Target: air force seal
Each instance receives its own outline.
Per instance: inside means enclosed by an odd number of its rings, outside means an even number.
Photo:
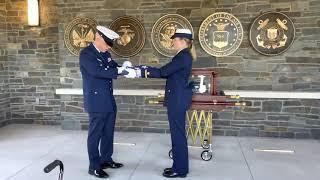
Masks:
[[[223,56],[227,56],[235,52],[239,47],[242,41],[243,37],[243,29],[241,24],[239,20],[234,16],[228,13],[222,12],[218,12],[220,13],[215,13],[207,17],[202,23],[200,27],[199,34],[199,41],[202,48],[208,53],[213,56],[219,57]]]

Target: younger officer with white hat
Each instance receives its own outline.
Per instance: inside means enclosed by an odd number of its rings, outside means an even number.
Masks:
[[[108,52],[111,48],[115,39],[119,38],[119,35],[113,31],[103,26],[97,26],[97,31],[94,42],[80,52],[80,68],[83,80],[83,86],[84,106],[85,110],[89,115],[89,126],[87,144],[89,159],[90,163],[89,168],[89,174],[101,178],[107,178],[108,174],[102,169],[109,168],[119,168],[123,166],[123,164],[114,162],[112,158],[113,150],[114,129],[117,110],[116,103],[113,94],[113,87],[112,80],[117,78],[118,75],[124,75],[128,74],[124,67],[120,67],[111,57],[111,54]],[[100,142],[100,150],[98,149]]]
[[[163,176],[168,178],[185,177],[189,173],[188,160],[188,151],[185,127],[185,115],[191,104],[192,100],[192,89],[189,85],[188,81],[192,68],[192,60],[197,59],[192,44],[192,32],[188,29],[177,29],[175,33],[171,38],[173,41],[173,46],[177,53],[169,63],[160,68],[144,66],[136,67],[136,77],[149,78],[163,78],[167,79],[166,83],[165,92],[164,104],[167,108],[167,112],[169,121],[172,144],[173,159],[173,163],[172,167],[164,169]]]

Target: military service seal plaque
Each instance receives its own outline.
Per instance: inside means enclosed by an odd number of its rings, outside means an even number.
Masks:
[[[78,17],[74,19],[66,26],[64,34],[64,41],[66,46],[70,53],[74,55],[78,56],[81,50],[82,49],[86,47],[92,42],[94,41],[96,30],[97,23],[93,19],[81,17]]]
[[[119,56],[124,57],[131,57],[137,54],[143,49],[145,42],[145,30],[142,24],[137,18],[130,16],[121,16],[114,20],[110,25],[110,29],[111,29],[120,35],[120,38],[116,40],[112,49],[113,52]]]
[[[271,56],[279,55],[287,50],[292,44],[294,40],[295,36],[295,28],[293,23],[290,18],[286,15],[282,13],[278,12],[267,12],[257,17],[252,24],[250,30],[250,41],[255,50],[264,55]]]
[[[154,25],[152,29],[151,36],[152,43],[156,50],[161,54],[167,57],[173,57],[176,53],[172,46],[172,41],[171,37],[175,32],[176,29],[182,28],[186,28],[191,30],[193,35],[193,30],[192,26],[188,20],[184,17],[178,14],[168,14],[159,18]]]
[[[209,15],[203,22],[200,27],[199,32],[199,41],[202,48],[208,53],[213,56],[219,57],[223,56],[227,56],[235,52],[239,47],[242,41],[243,37],[243,28],[239,20],[234,16],[228,13],[224,12],[220,12]]]

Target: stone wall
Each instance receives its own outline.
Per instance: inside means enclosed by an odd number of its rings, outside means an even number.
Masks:
[[[198,61],[194,62],[193,67],[215,67],[220,74],[219,81],[220,90],[255,90],[318,91],[320,87],[320,0],[186,0],[120,0],[116,1],[106,0],[52,0],[40,1],[41,7],[41,27],[27,27],[26,14],[26,0],[0,0],[0,19],[7,13],[5,20],[0,22],[8,27],[6,34],[1,25],[0,32],[8,35],[6,43],[0,42],[0,46],[7,44],[7,50],[1,49],[0,59],[3,65],[0,66],[1,78],[6,76],[2,74],[8,72],[8,84],[0,82],[0,87],[10,87],[10,111],[12,115],[12,123],[61,124],[64,129],[87,129],[87,115],[83,111],[82,96],[72,96],[66,95],[58,96],[54,94],[56,88],[82,88],[81,75],[79,69],[78,57],[71,55],[65,47],[63,37],[65,26],[74,18],[78,16],[94,18],[99,24],[108,26],[110,22],[119,16],[126,15],[137,17],[143,24],[146,30],[147,36],[145,47],[137,56],[127,59],[113,56],[119,63],[129,59],[135,65],[144,64],[158,66],[168,63],[169,59],[160,55],[152,46],[150,36],[151,28],[158,18],[169,13],[178,13],[189,19],[194,28],[196,49],[199,57]],[[319,100],[259,99],[245,99],[253,102],[251,106],[242,109],[228,108],[221,112],[214,113],[215,125],[214,133],[221,135],[244,135],[301,138],[319,138],[320,121],[319,116]],[[291,48],[284,54],[273,57],[266,57],[255,52],[248,41],[248,32],[251,23],[260,13],[270,10],[283,12],[291,17],[296,27],[296,39]],[[227,11],[239,18],[244,28],[244,39],[239,49],[231,56],[219,58],[215,58],[209,55],[202,50],[197,40],[197,36],[200,24],[208,15],[221,11]],[[117,96],[118,109],[117,130],[152,132],[168,132],[168,124],[164,107],[145,104],[146,97],[137,97]],[[162,89],[165,81],[160,79],[148,80],[138,79],[130,80],[120,78],[114,82],[115,88],[128,89]],[[150,64],[149,59],[159,60],[159,64]],[[0,114],[9,112],[1,109]]]
[[[276,99],[245,99],[251,102],[251,106],[241,109],[229,108],[222,112],[216,113],[215,129],[218,134],[230,136],[252,136],[271,137],[294,138],[320,138],[320,131],[319,127],[320,123],[319,118],[319,110],[320,105],[318,100],[310,100]]]
[[[52,124],[57,124],[59,119],[59,98],[55,96],[55,89],[60,87],[60,83],[59,77],[60,71],[60,62],[58,58],[58,33],[56,5],[54,0],[40,1],[40,27],[31,27],[27,25],[27,1],[23,0],[6,0],[7,19],[6,17],[8,39],[7,43],[9,76],[10,99],[12,123],[29,123]]]
[[[215,67],[220,74],[219,83],[220,89],[241,90],[319,91],[320,49],[320,14],[318,10],[320,6],[320,1],[258,0],[237,0],[215,1],[204,0],[182,1],[150,1],[138,0],[130,1],[120,0],[116,2],[108,0],[98,0],[93,3],[84,1],[62,0],[58,2],[60,23],[59,28],[59,55],[61,62],[61,86],[68,88],[81,88],[81,77],[78,70],[78,58],[69,54],[63,43],[64,26],[76,16],[90,17],[96,20],[99,24],[108,26],[110,22],[119,16],[126,15],[137,17],[143,24],[146,30],[147,36],[145,47],[138,55],[128,59],[136,65],[145,64],[159,66],[170,60],[162,56],[153,48],[150,37],[151,29],[158,18],[168,13],[178,13],[189,19],[194,28],[196,49],[199,57],[198,61],[194,62],[193,67]],[[228,108],[221,112],[214,113],[214,133],[221,135],[234,135],[239,136],[243,135],[300,138],[319,138],[320,121],[319,116],[319,100],[296,100],[246,99],[253,102],[251,106],[242,109],[236,108]],[[296,27],[296,39],[291,48],[284,54],[273,57],[263,56],[253,50],[248,39],[248,31],[254,18],[261,13],[269,10],[281,11],[290,16]],[[244,39],[239,50],[231,56],[218,58],[211,57],[201,49],[197,39],[197,35],[200,24],[208,15],[220,11],[227,11],[239,18],[244,28]],[[169,131],[164,107],[145,104],[145,97],[117,97],[118,111],[117,128],[121,130],[151,132],[167,132]],[[82,113],[82,99],[77,96],[67,96],[61,96],[62,105],[63,128],[87,129],[87,115]],[[164,85],[164,80],[135,80],[119,79],[114,82],[116,88],[140,89],[145,88],[161,89]],[[157,59],[160,64],[148,64],[148,59]],[[126,60],[115,56],[116,60],[120,62]]]
[[[134,57],[129,59],[134,65],[144,64],[148,64],[148,60],[155,59],[161,63],[152,65],[159,66],[169,61],[169,59],[160,55],[153,47],[151,42],[150,35],[152,27],[159,17],[168,13],[177,13],[182,15],[189,19],[194,28],[195,36],[195,43],[199,60],[195,62],[193,67],[216,67],[220,73],[219,85],[221,89],[237,90],[269,90],[302,91],[316,91],[320,89],[319,66],[320,68],[320,30],[319,26],[320,22],[320,15],[319,10],[320,4],[320,0],[298,0],[294,1],[290,0],[227,0],[221,1],[213,0],[194,0],[190,1],[174,0],[151,1],[149,0],[119,0],[116,2],[109,0],[95,0],[93,4],[89,1],[58,0],[59,26],[59,53],[61,62],[62,74],[62,87],[81,87],[81,83],[78,70],[78,58],[71,55],[67,51],[64,45],[63,40],[64,26],[75,17],[80,16],[89,17],[95,19],[99,24],[108,26],[110,22],[119,16],[126,15],[137,17],[143,24],[146,30],[147,38],[145,46],[141,53]],[[267,57],[259,54],[252,48],[248,39],[248,31],[253,20],[262,12],[271,11],[281,11],[288,15],[293,21],[296,27],[296,38],[294,43],[290,49],[285,53],[281,55],[273,57]],[[203,51],[198,42],[198,31],[201,23],[208,15],[220,11],[226,11],[231,13],[240,19],[244,29],[244,39],[239,49],[232,55],[227,57],[215,58],[209,55]],[[116,87],[127,88],[139,88],[162,87],[163,82],[158,80],[156,82],[150,81],[138,80],[133,82],[129,80],[116,81]],[[115,57],[120,62],[125,59]]]
[[[266,137],[289,138],[320,138],[320,122],[319,118],[320,108],[320,100],[313,100],[273,99],[252,99],[248,98],[243,100],[248,101],[250,106],[244,108],[236,107],[230,107],[220,112],[213,112],[213,134],[227,136],[251,136]],[[117,96],[116,99],[118,106],[118,112],[116,124],[116,129],[122,131],[148,132],[161,133],[169,133],[170,131],[167,120],[166,109],[160,105],[151,105],[146,103],[147,96]],[[61,110],[62,124],[62,129],[88,129],[88,116],[83,111],[82,97],[75,95],[62,95],[61,100],[63,105]]]
[[[7,16],[6,5],[5,0],[1,0],[0,3],[0,127],[5,125],[9,123],[10,117],[10,104],[9,100],[8,75],[7,53],[6,48],[7,37],[6,28],[6,14]]]
[[[146,103],[146,99],[152,97],[142,96],[116,96],[117,107],[118,111],[116,125],[116,129],[122,131],[147,132],[167,133],[170,132],[169,129],[167,117],[166,110],[162,105],[150,105]],[[62,128],[65,129],[88,129],[88,115],[83,110],[82,96],[74,95],[61,95],[62,108],[61,106]]]

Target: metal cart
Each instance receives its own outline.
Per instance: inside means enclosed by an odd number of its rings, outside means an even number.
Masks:
[[[188,147],[199,147],[204,149],[201,154],[201,158],[205,161],[211,160],[213,156],[212,134],[213,128],[213,112],[217,112],[222,110],[226,108],[226,106],[245,106],[247,102],[243,102],[233,99],[237,99],[241,98],[237,95],[233,95],[231,96],[225,95],[223,91],[218,92],[216,80],[217,74],[212,68],[193,68],[192,73],[191,82],[193,82],[193,91],[194,93],[192,97],[192,105],[186,116],[187,125],[186,126],[186,134],[187,138],[191,139],[192,145]],[[149,100],[149,104],[156,104],[163,103],[163,95],[159,95],[157,99],[153,100]],[[172,150],[168,152],[170,158],[172,158]]]

